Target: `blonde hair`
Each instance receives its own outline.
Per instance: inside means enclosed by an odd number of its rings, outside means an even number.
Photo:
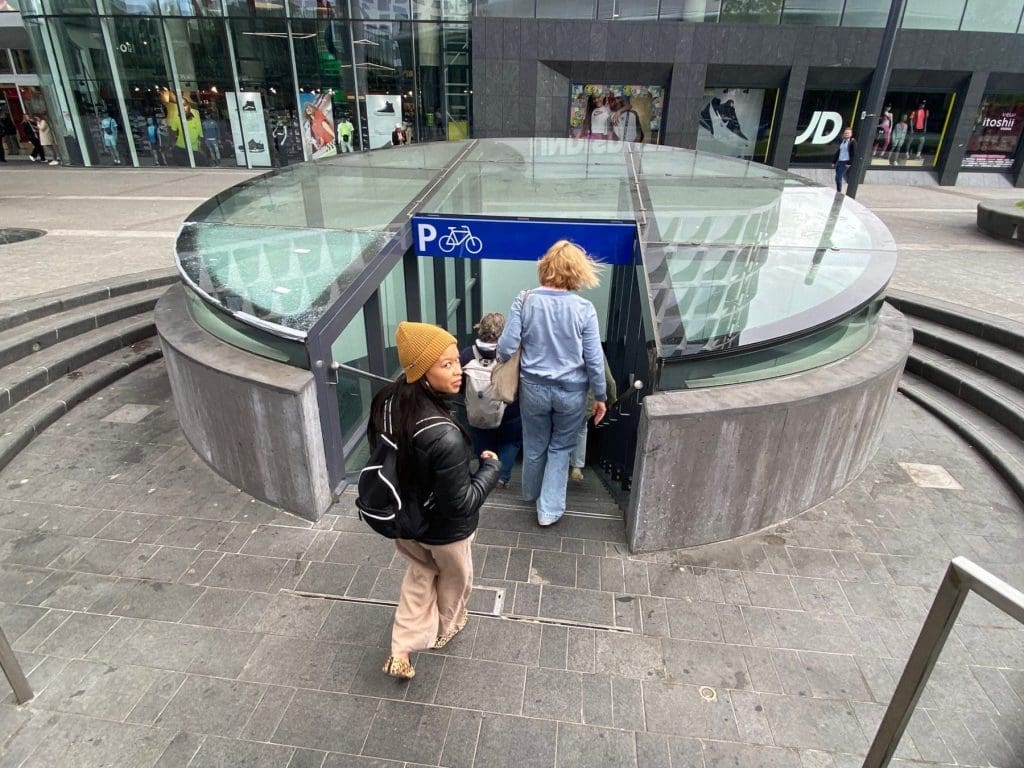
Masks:
[[[600,283],[600,266],[584,251],[572,242],[563,239],[556,242],[550,247],[538,263],[538,274],[539,282],[543,286],[575,291],[581,288],[596,288]]]

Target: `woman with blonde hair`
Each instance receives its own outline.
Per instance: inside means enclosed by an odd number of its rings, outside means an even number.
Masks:
[[[538,263],[539,288],[520,293],[513,302],[504,331],[498,341],[497,358],[505,361],[521,346],[519,403],[523,428],[523,464],[522,499],[536,503],[537,520],[542,527],[557,523],[564,513],[569,460],[587,405],[588,389],[593,391],[595,402],[593,409],[595,425],[605,416],[607,398],[602,347],[596,310],[592,303],[576,293],[582,288],[593,288],[599,284],[599,265],[578,246],[566,240],[560,240],[551,246]]]

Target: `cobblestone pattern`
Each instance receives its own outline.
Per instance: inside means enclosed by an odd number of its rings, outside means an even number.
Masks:
[[[848,768],[859,766],[949,558],[964,554],[1017,586],[1024,584],[1024,512],[985,464],[944,427],[899,397],[881,451],[865,475],[828,503],[765,533],[704,548],[631,558],[625,550],[621,520],[569,516],[553,529],[540,530],[510,494],[492,497],[473,548],[478,584],[505,589],[504,613],[539,621],[477,616],[445,651],[418,654],[416,680],[400,684],[381,674],[392,608],[401,575],[401,560],[353,516],[350,496],[314,526],[232,490],[191,453],[178,429],[161,363],[137,372],[69,413],[0,474],[0,619],[38,695],[19,709],[5,690],[0,705],[0,768],[56,766],[210,767],[473,766],[568,766]],[[1021,766],[1024,760],[1024,631],[973,596],[965,607],[900,749],[900,764]],[[896,462],[940,463],[964,486],[962,491],[918,488]],[[591,513],[614,512],[591,479],[572,488],[570,503]],[[136,424],[103,420],[126,404],[156,406]],[[290,590],[358,598],[353,602],[295,596]],[[479,589],[475,604],[489,609],[494,593]]]

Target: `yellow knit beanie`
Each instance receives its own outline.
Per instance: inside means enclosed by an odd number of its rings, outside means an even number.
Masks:
[[[421,378],[434,364],[445,350],[457,341],[448,331],[435,325],[413,322],[400,322],[396,332],[396,341],[398,349],[399,360],[408,382],[414,382]]]

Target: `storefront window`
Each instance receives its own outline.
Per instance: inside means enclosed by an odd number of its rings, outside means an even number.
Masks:
[[[706,88],[704,103],[698,117],[699,122],[696,150],[727,156],[764,162],[767,156],[778,93],[773,89],[722,87],[718,88]]]
[[[890,0],[846,0],[845,6],[841,23],[842,27],[885,27],[890,7]]]
[[[814,165],[830,165],[844,127],[852,126],[859,102],[861,92],[854,90],[807,90],[804,95],[797,126],[797,133],[790,160],[791,164]]]
[[[351,0],[352,16],[357,19],[405,20],[411,19],[409,0]]]
[[[664,100],[664,93],[662,87],[638,84],[628,85],[586,84],[573,84],[571,91],[570,118],[569,134],[575,138],[621,140],[655,144],[660,143],[660,126]]]
[[[782,24],[790,24],[824,26],[838,26],[843,8],[843,0],[786,0],[783,10],[782,19]]]
[[[9,74],[13,72],[12,60],[9,55],[9,51],[6,49],[0,49],[0,74]]]
[[[908,0],[902,23],[903,28],[912,29],[931,29],[954,30],[958,29],[964,12],[965,0]]]
[[[317,21],[292,21],[292,27],[299,87],[300,112],[297,123],[288,127],[295,135],[281,143],[280,151],[286,155],[289,162],[301,161],[305,157],[316,159],[333,155],[340,151],[351,151],[354,143],[358,147],[355,136],[348,142],[340,142],[339,129],[347,119],[353,125],[355,121],[355,105],[353,71],[350,60],[348,22],[327,17]]]
[[[285,17],[285,0],[259,0],[255,2],[251,0],[225,0],[225,7],[228,15],[243,17],[260,16]]]
[[[962,167],[973,170],[982,169],[1007,171],[1013,168],[1021,145],[1021,136],[1024,129],[1024,94],[986,94],[978,111],[967,145]]]
[[[18,74],[35,74],[36,72],[32,57],[29,51],[25,49],[11,49],[10,54],[14,64],[14,71]]]
[[[658,18],[659,4],[658,0],[599,0],[598,7],[598,19],[611,19],[654,20]]]
[[[220,16],[222,12],[220,0],[160,0],[160,11],[167,16],[179,16],[183,17],[196,16]]]
[[[1020,19],[1024,10],[1024,0],[968,0],[962,23],[960,28],[965,31],[977,31],[1010,32],[1016,28],[1016,20]]]
[[[882,165],[919,168],[935,166],[941,148],[954,99],[954,94],[909,92],[887,93],[883,113],[873,137],[861,137],[863,141],[872,140],[871,166]]]
[[[519,17],[530,18],[535,15],[535,0],[476,0],[476,14],[480,16],[515,18]]]
[[[778,24],[783,0],[722,0],[720,20],[724,22],[738,22],[768,24]]]
[[[410,22],[362,21],[353,23],[355,66],[360,85],[360,92],[366,94],[361,103],[363,147],[373,149],[391,145],[394,139],[402,140],[395,132],[402,126],[406,141],[420,141],[414,89],[413,69],[414,65],[412,26]]]

